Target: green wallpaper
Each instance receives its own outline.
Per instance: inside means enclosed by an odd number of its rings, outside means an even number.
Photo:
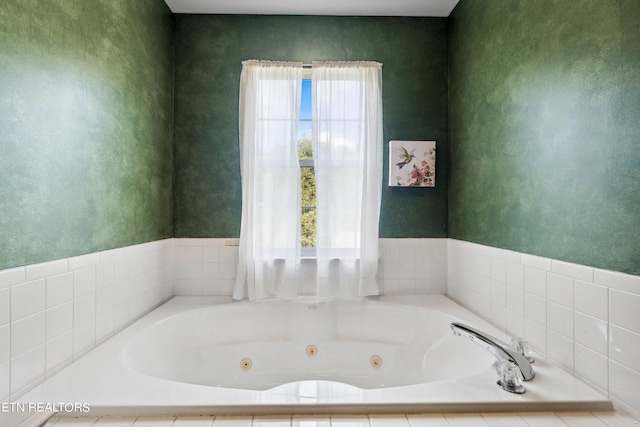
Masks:
[[[162,0],[1,0],[0,12],[0,269],[34,263],[170,237],[172,233],[172,118],[173,114],[172,15]]]
[[[462,0],[448,21],[449,41],[449,123],[452,165],[449,187],[449,237],[640,275],[640,3],[636,0],[540,0],[532,1],[494,0],[487,2]]]
[[[381,237],[450,237],[640,275],[640,9],[638,0],[534,0],[461,1],[450,18],[423,18],[171,15],[163,0],[5,0],[0,5],[0,269],[170,237],[233,237],[239,235],[241,202],[238,154],[238,85],[242,59],[301,60],[375,60],[384,63],[385,179],[389,139],[434,139],[438,141],[437,188],[431,189],[382,188]]]
[[[383,63],[383,93],[385,148],[385,166],[389,139],[435,139],[438,143],[436,188],[383,188],[380,237],[446,237],[448,161],[447,126],[447,107],[446,18],[410,18],[258,16],[177,15],[175,51],[175,145],[176,167],[175,196],[175,237],[234,237],[239,235],[241,211],[241,191],[238,140],[238,97],[241,62],[247,59],[296,60],[308,63],[314,60],[375,60]]]

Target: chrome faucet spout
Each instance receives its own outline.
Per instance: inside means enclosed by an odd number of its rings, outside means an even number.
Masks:
[[[455,335],[467,337],[477,344],[489,351],[500,361],[508,361],[513,363],[518,367],[522,374],[524,380],[528,381],[534,378],[534,372],[530,362],[521,354],[515,349],[506,343],[490,335],[464,324],[453,322],[450,327]]]

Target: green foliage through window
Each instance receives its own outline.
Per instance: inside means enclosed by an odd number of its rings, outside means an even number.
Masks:
[[[306,166],[306,162],[301,162],[301,204],[302,208],[301,217],[301,243],[303,248],[314,248],[316,240],[316,188],[315,175],[313,166]],[[308,137],[298,140],[297,144],[299,160],[313,160],[312,139]]]

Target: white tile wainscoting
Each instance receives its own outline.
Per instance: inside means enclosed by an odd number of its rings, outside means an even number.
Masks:
[[[89,351],[99,344],[173,295],[171,265],[172,239],[148,243],[0,271],[0,402],[14,400]]]
[[[466,242],[448,239],[448,296],[508,333],[527,339],[536,352],[551,360],[604,393],[619,407],[640,419],[640,277]]]
[[[380,239],[379,250],[379,282],[382,293],[387,294],[446,294],[447,278],[447,239]],[[237,239],[184,238],[174,240],[174,295],[232,295],[238,255]],[[302,259],[299,275],[301,295],[314,295],[315,262],[311,259]]]
[[[608,395],[621,408],[640,419],[640,300],[640,277],[553,260],[451,239],[381,239],[379,281],[383,294],[445,294],[510,334],[525,337],[538,353],[552,360]],[[173,295],[232,295],[238,251],[237,239],[207,239],[175,238],[39,264],[0,271],[0,403],[13,400],[75,360],[124,327]],[[312,294],[315,269],[313,260],[303,260],[300,275],[302,293]]]

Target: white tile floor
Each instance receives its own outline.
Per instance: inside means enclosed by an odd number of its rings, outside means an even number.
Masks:
[[[75,418],[55,417],[46,422],[45,427],[557,427],[639,427],[640,423],[624,413],[618,412],[567,412],[563,413],[496,413],[403,415],[305,416],[261,416],[215,417],[211,416],[195,417],[93,417]]]

